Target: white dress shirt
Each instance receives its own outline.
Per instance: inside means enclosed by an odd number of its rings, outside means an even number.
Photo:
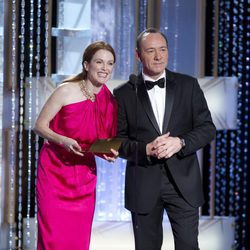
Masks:
[[[154,81],[152,82],[159,80],[160,78],[164,78],[165,80],[164,88],[161,88],[157,85],[152,88],[153,89],[147,90],[151,104],[155,117],[161,132],[162,132],[163,126],[163,122],[165,110],[165,106],[166,88],[166,72],[164,71],[162,75],[158,78],[156,80],[151,78],[143,73],[142,73],[144,81]]]

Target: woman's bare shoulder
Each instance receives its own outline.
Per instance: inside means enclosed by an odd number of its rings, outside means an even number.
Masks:
[[[79,92],[79,82],[64,82],[60,84],[56,87],[55,92],[57,92],[57,94],[62,94],[67,96],[73,94],[75,94],[75,92]]]
[[[68,82],[64,82],[58,85],[57,88],[58,89],[61,91],[65,91],[72,90],[79,88],[79,82],[77,81],[66,81]]]
[[[63,105],[64,105],[75,102],[80,101],[83,99],[83,96],[80,89],[79,82],[77,81],[67,81],[69,82],[65,82],[57,86],[54,93],[55,97],[60,99],[63,101]]]

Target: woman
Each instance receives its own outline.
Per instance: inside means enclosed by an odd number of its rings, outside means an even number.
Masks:
[[[38,230],[38,244],[37,249],[42,250],[88,250],[90,241],[91,227],[93,218],[95,201],[96,175],[96,167],[94,155],[87,151],[91,144],[98,138],[107,138],[115,136],[116,132],[117,116],[117,105],[114,98],[104,83],[110,79],[116,58],[114,50],[110,45],[103,42],[96,42],[89,45],[84,52],[82,61],[83,71],[75,77],[66,80],[59,86],[55,90],[45,104],[36,122],[34,131],[43,138],[47,139],[40,152],[37,177]],[[112,161],[117,157],[118,152],[111,149],[111,154],[102,156],[108,161]]]

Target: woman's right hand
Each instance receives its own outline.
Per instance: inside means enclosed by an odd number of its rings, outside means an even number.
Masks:
[[[68,151],[78,155],[80,156],[84,156],[84,155],[80,146],[77,142],[76,140],[72,139],[73,138],[64,137],[64,138],[61,145]]]

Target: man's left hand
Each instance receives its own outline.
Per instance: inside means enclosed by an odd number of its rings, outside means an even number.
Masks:
[[[160,159],[165,158],[169,158],[175,154],[176,153],[180,151],[182,147],[181,141],[179,137],[173,137],[169,136],[167,137],[166,137],[157,144],[153,145],[155,146],[155,153],[157,158]]]

